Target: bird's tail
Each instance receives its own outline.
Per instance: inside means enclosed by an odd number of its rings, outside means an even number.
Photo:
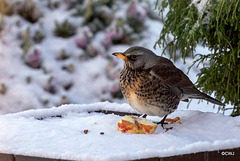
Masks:
[[[199,93],[195,95],[194,94],[192,98],[199,99],[203,99],[212,103],[215,104],[222,106],[225,106],[225,104],[211,97],[206,94],[199,91],[201,93]]]
[[[222,106],[224,106],[226,105],[221,102],[211,97],[204,93],[203,93],[196,88],[185,88],[184,90],[184,94],[188,97],[186,98],[199,99],[203,99],[212,103],[215,104]]]

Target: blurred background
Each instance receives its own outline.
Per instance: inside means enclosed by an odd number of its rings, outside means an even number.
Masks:
[[[143,46],[152,50],[157,54],[161,55],[163,49],[153,47],[158,39],[163,26],[162,21],[165,15],[161,15],[155,9],[155,0],[120,0],[116,1],[110,0],[43,0],[39,1],[35,0],[0,0],[0,10],[1,14],[0,21],[0,114],[12,113],[29,109],[48,108],[65,104],[75,104],[90,103],[102,101],[118,102],[121,103],[125,102],[120,90],[119,79],[120,70],[123,66],[123,62],[111,55],[113,52],[124,51],[131,46],[138,45]],[[217,112],[219,109],[210,104],[196,100],[189,105],[189,109],[197,109],[203,111],[210,111]],[[193,59],[187,56],[185,65],[181,59],[175,58],[177,67],[187,73],[189,67],[192,63]],[[196,81],[196,75],[200,70],[194,66],[190,71],[188,75],[194,84]],[[204,53],[209,52],[208,49],[198,46],[195,53]],[[188,103],[180,103],[179,108],[184,109],[188,108]]]

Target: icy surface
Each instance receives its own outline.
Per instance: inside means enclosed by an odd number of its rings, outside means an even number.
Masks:
[[[174,124],[166,125],[166,127],[173,127],[173,129],[166,132],[159,125],[154,133],[150,135],[121,133],[117,128],[116,124],[122,117],[114,114],[88,113],[89,111],[108,110],[127,112],[135,112],[126,104],[121,104],[106,102],[102,103],[75,105],[65,105],[48,109],[31,110],[14,114],[4,115],[0,117],[0,153],[20,154],[22,155],[62,159],[83,160],[126,160],[156,157],[163,157],[181,154],[200,152],[239,147],[240,145],[240,117],[234,117],[226,116],[209,112],[204,112],[188,110],[178,110],[167,117],[169,118],[180,117],[182,124]],[[146,117],[151,120],[158,121],[162,118],[156,117]],[[84,130],[88,130],[88,134],[84,134]],[[99,134],[103,131],[103,135]]]

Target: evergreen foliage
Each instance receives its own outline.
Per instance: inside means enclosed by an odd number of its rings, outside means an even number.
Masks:
[[[55,22],[55,31],[54,31],[56,36],[64,38],[67,38],[73,36],[76,32],[76,27],[71,24],[68,20],[63,21],[65,22],[60,23],[56,21]]]
[[[36,3],[32,0],[17,1],[16,3],[11,2],[13,1],[5,0],[0,0],[0,13],[6,15],[10,16],[14,14],[18,14],[19,15],[26,20],[31,23],[35,23],[36,22],[41,18],[42,14]]]
[[[32,23],[34,23],[38,21],[42,15],[42,12],[41,14],[40,10],[35,2],[31,0],[24,0],[26,1],[16,3],[15,10],[14,12],[18,13],[21,16],[26,20]]]
[[[186,56],[191,56],[195,58],[193,64],[203,64],[203,67],[198,75],[197,87],[198,87],[204,92],[209,94],[214,93],[217,99],[221,100],[225,103],[229,103],[233,105],[232,116],[240,115],[240,22],[240,0],[195,0],[191,1],[187,0],[165,0],[161,1],[157,0],[156,5],[161,14],[167,7],[169,10],[164,21],[164,26],[159,38],[155,45],[158,45],[164,48],[164,53],[168,52],[171,57],[176,59],[179,53],[184,60]],[[211,53],[203,53],[192,55],[198,43],[205,47],[208,47]]]

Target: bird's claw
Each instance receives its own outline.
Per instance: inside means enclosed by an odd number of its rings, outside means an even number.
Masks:
[[[168,118],[164,118],[159,122],[157,122],[157,124],[161,124],[162,128],[167,130],[164,132],[166,132],[174,127],[167,128],[163,128],[165,127],[162,125],[170,123],[171,124],[176,123],[174,122],[181,124],[180,117],[176,117],[173,119]]]

